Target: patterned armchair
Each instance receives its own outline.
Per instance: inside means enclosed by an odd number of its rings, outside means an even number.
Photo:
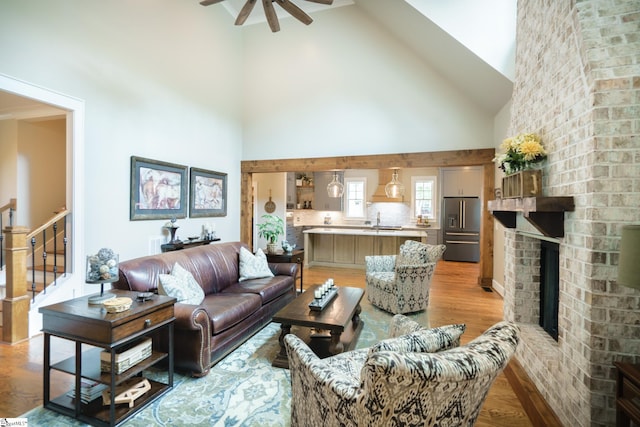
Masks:
[[[402,336],[403,341],[386,340],[371,348],[344,353],[325,359],[320,359],[295,335],[290,334],[285,337],[292,382],[291,425],[304,427],[363,426],[384,426],[393,425],[416,426],[473,426],[492,384],[514,353],[519,341],[519,329],[514,323],[500,321],[465,346],[455,347],[455,328],[464,325],[453,325],[439,329],[437,334],[443,352],[426,352],[424,336],[419,340],[414,333]],[[418,348],[411,348],[419,343]]]
[[[410,240],[401,245],[399,255],[365,256],[366,287],[368,300],[374,305],[382,309],[395,314],[410,313],[428,308],[430,284],[437,263],[446,249],[446,245],[430,245]]]

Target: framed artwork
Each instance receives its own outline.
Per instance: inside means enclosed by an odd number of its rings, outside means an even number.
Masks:
[[[189,217],[213,217],[226,216],[227,212],[227,174],[213,171],[190,167],[190,202]]]
[[[131,161],[130,219],[131,220],[143,220],[177,218],[185,218],[187,213],[187,193],[188,189],[187,176],[187,166],[180,165],[132,156]]]

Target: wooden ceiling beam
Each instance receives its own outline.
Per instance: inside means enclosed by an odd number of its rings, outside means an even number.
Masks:
[[[307,171],[311,172],[318,171],[357,169],[413,168],[426,167],[476,166],[490,164],[495,156],[495,149],[486,149],[457,150],[449,151],[370,155],[283,159],[261,160],[249,160],[241,162],[241,173],[263,173],[284,172]]]

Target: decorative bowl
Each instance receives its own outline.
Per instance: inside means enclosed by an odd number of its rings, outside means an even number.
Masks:
[[[117,313],[122,312],[127,310],[131,307],[132,303],[132,299],[127,297],[118,297],[105,301],[103,304],[108,313]]]

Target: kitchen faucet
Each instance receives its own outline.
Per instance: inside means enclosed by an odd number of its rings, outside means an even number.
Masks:
[[[378,210],[377,215],[376,224],[379,228],[380,224],[380,213]]]

